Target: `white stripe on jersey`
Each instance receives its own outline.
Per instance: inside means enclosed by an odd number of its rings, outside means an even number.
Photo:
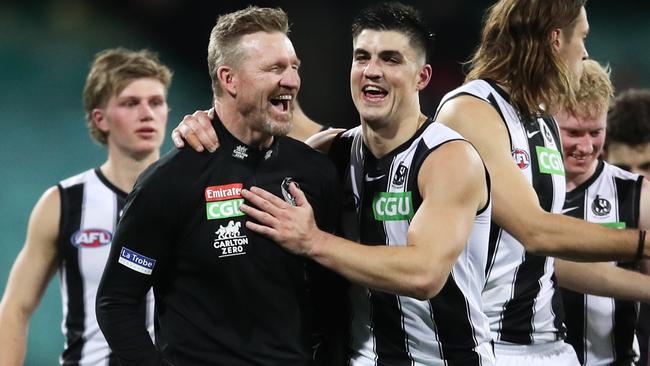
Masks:
[[[501,228],[500,232],[491,234],[498,239],[493,244],[495,252],[488,269],[486,286],[483,293],[483,299],[485,312],[489,319],[493,337],[496,342],[505,342],[526,344],[551,342],[563,337],[563,325],[558,329],[561,319],[557,319],[552,306],[555,286],[552,280],[554,269],[553,258],[536,257],[536,261],[543,261],[531,275],[524,278],[523,273],[532,273],[521,270],[527,256],[522,244]],[[525,124],[502,90],[498,90],[485,80],[474,80],[446,94],[439,105],[438,110],[448,101],[456,97],[469,94],[489,103],[499,112],[507,128],[511,142],[513,160],[527,180],[536,190],[542,204],[549,212],[560,213],[563,205],[566,189],[564,175],[543,173],[537,168],[540,159],[548,159],[548,151],[559,154],[561,150],[557,125],[554,120],[538,118],[530,123]],[[524,306],[521,301],[512,301],[515,297],[516,284],[522,288],[540,287],[536,295],[531,295]],[[560,156],[559,162],[554,160],[552,164],[562,165]],[[536,185],[545,182],[543,189]],[[525,211],[517,214],[526,215]],[[514,327],[510,324],[520,323]],[[518,322],[512,319],[523,319]],[[564,167],[556,167],[562,171]]]

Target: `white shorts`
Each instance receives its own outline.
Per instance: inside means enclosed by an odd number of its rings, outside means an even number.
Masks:
[[[523,345],[495,343],[494,347],[496,359],[496,365],[501,366],[581,366],[572,346],[562,341],[531,345]]]

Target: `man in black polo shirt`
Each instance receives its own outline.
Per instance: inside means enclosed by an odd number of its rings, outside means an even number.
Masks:
[[[248,218],[238,209],[243,201],[240,190],[254,185],[262,187],[290,201],[289,182],[297,182],[314,207],[320,227],[331,232],[337,222],[336,171],[327,158],[297,141],[283,137],[291,127],[293,102],[300,86],[299,61],[287,36],[288,26],[286,14],[278,9],[250,7],[220,17],[212,31],[208,53],[208,61],[213,87],[216,117],[213,123],[222,145],[215,154],[197,153],[190,149],[173,151],[143,173],[128,200],[116,234],[97,297],[97,318],[107,340],[123,365],[313,365],[313,350],[322,340],[325,326],[333,327],[334,322],[318,313],[335,314],[330,310],[318,311],[319,307],[330,308],[329,299],[340,303],[341,296],[332,295],[333,283],[331,275],[313,262],[291,254],[245,227]],[[155,293],[157,318],[156,345],[152,344],[137,310],[144,295],[152,285]]]

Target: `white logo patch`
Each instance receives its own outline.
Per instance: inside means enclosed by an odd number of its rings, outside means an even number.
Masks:
[[[247,149],[248,151],[247,147],[240,145],[233,150],[232,156],[239,159],[246,159],[248,156]]]
[[[118,262],[123,265],[137,272],[142,273],[147,275],[151,275],[153,270],[155,266],[156,260],[152,259],[140,254],[133,251],[125,247],[121,248],[120,256]]]
[[[219,225],[219,229],[215,232],[216,237],[213,244],[214,248],[220,250],[219,258],[241,255],[246,254],[245,246],[248,244],[248,238],[244,235],[240,234],[241,222],[237,222],[230,220],[226,226]]]

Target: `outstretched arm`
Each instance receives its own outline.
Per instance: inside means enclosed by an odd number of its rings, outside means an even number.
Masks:
[[[25,357],[29,319],[35,310],[48,284],[56,270],[58,260],[57,239],[59,231],[60,209],[60,194],[58,188],[53,187],[45,192],[33,209],[28,225],[26,241],[12,268],[4,295],[0,304],[0,366],[22,365]]]
[[[516,166],[511,155],[508,133],[504,123],[495,109],[486,102],[470,96],[461,96],[447,102],[441,109],[436,120],[447,125],[461,134],[475,146],[483,159],[492,177],[493,207],[493,220],[522,243],[528,252],[578,261],[616,261],[635,260],[638,246],[639,230],[620,230],[607,228],[563,215],[547,213],[541,208],[536,193]],[[646,245],[643,254],[646,258],[650,257],[650,245]]]
[[[350,280],[375,289],[425,299],[435,296],[445,283],[453,265],[466,244],[477,212],[487,201],[487,191],[483,166],[477,152],[467,142],[455,141],[441,146],[425,159],[418,176],[418,184],[423,201],[412,220],[408,231],[407,242],[405,246],[363,245],[323,232],[316,227],[311,207],[301,192],[293,184],[290,189],[297,199],[297,207],[291,206],[276,196],[257,188],[241,192],[249,203],[241,207],[242,211],[256,220],[259,224],[248,220],[247,227],[269,237],[293,253],[310,257],[325,266],[339,273]]]

